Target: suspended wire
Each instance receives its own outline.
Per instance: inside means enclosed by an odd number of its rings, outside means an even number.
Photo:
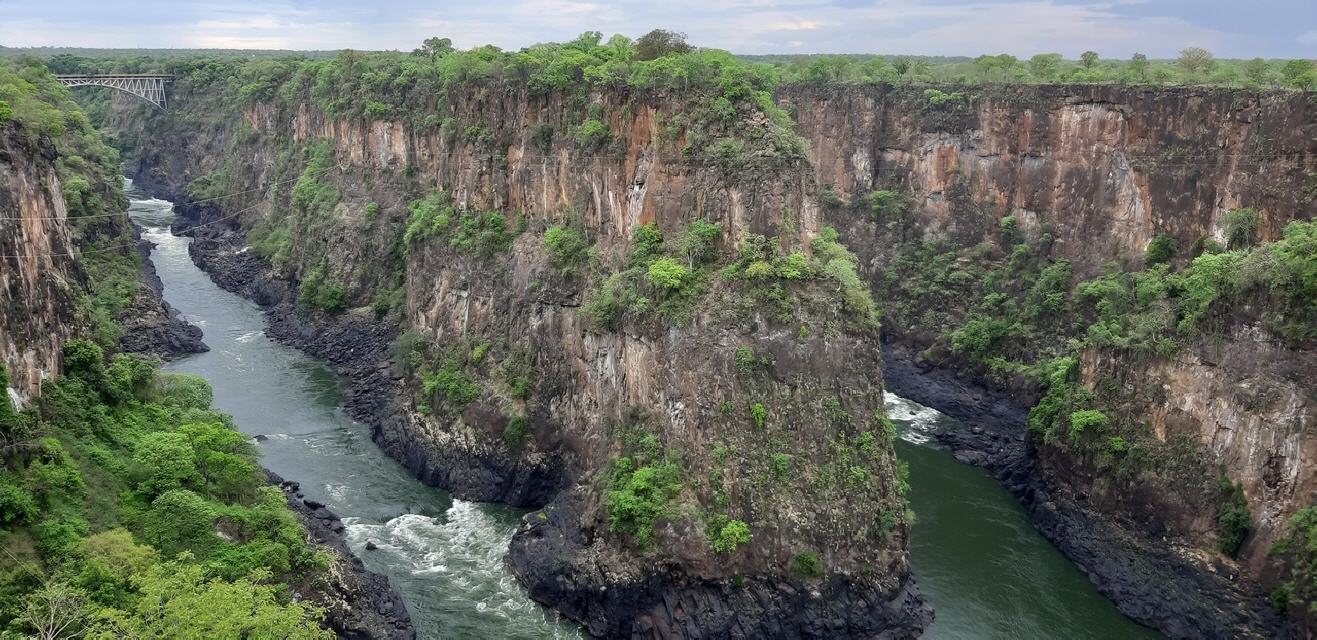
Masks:
[[[79,257],[85,255],[109,252],[137,246],[139,242],[135,242],[64,253],[42,253],[11,255],[0,255],[0,259],[23,259],[43,257]],[[228,215],[188,227],[190,229],[209,226],[235,218],[244,213],[257,208],[266,203],[260,202]]]
[[[47,221],[56,220],[63,220],[74,221],[115,217],[124,215],[124,212],[117,212],[71,217],[67,216],[61,217],[56,216],[44,217],[0,217],[0,221],[22,221],[29,220],[34,221],[43,220]],[[265,191],[273,188],[278,185],[294,182],[302,178],[301,177],[270,183],[269,185],[197,200],[188,200],[185,204],[199,204],[228,198],[258,191]],[[343,166],[331,167],[315,173],[310,177],[318,177],[336,168],[343,170]]]

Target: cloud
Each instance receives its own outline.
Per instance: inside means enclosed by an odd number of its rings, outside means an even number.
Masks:
[[[637,0],[513,0],[500,4],[436,0],[423,3],[406,0],[317,0],[313,8],[306,0],[275,1],[245,0],[186,2],[159,0],[82,1],[66,0],[0,0],[0,42],[8,46],[203,47],[410,49],[426,37],[442,34],[464,49],[490,43],[512,50],[538,42],[567,40],[588,29],[637,36],[658,26],[688,33],[693,43],[745,53],[802,52],[970,55],[1005,52],[1022,57],[1052,50],[1074,57],[1087,48],[1122,59],[1137,51],[1156,57],[1171,57],[1185,45],[1205,46],[1221,57],[1310,57],[1317,42],[1317,7],[1308,0],[1281,0],[1267,11],[1239,12],[1234,0],[789,0],[671,0],[661,3]]]

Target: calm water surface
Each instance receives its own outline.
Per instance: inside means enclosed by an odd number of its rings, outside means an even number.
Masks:
[[[501,562],[523,510],[453,499],[447,492],[423,485],[373,444],[367,428],[344,415],[341,404],[342,380],[319,360],[267,338],[260,309],[255,304],[218,288],[187,256],[188,239],[170,235],[171,204],[132,193],[131,217],[144,227],[144,237],[158,245],[151,255],[164,285],[164,296],[187,320],[202,328],[211,352],[182,358],[167,369],[204,376],[214,387],[216,407],[232,415],[242,432],[269,438],[259,443],[263,465],[286,478],[299,481],[306,496],[325,503],[345,520],[349,544],[370,569],[387,575],[402,595],[422,638],[580,638],[581,630],[530,600]],[[1086,581],[1081,574],[1031,528],[1020,505],[982,471],[957,463],[947,452],[931,447],[929,433],[949,423],[937,412],[889,394],[888,409],[903,434],[896,451],[911,467],[912,503],[918,518],[913,530],[911,558],[919,583],[938,613],[928,638],[1080,639],[1154,637],[1148,631],[1125,618]],[[368,539],[380,547],[366,552]]]

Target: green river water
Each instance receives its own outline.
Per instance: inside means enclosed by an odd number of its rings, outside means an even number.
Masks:
[[[214,387],[216,407],[231,414],[245,434],[266,436],[259,444],[263,465],[287,479],[299,481],[305,494],[338,513],[346,524],[349,544],[370,569],[387,575],[405,599],[421,638],[583,638],[579,628],[530,600],[504,567],[502,558],[524,510],[454,499],[445,491],[423,485],[373,444],[367,427],[346,417],[340,404],[344,382],[322,362],[266,337],[259,307],[219,288],[187,258],[188,239],[170,235],[171,204],[132,193],[131,216],[144,228],[144,237],[157,245],[151,255],[164,285],[164,296],[189,321],[201,327],[211,351],[183,358],[166,368],[204,376]],[[913,508],[919,516],[912,535],[911,560],[920,585],[938,616],[925,638],[1151,638],[1151,633],[1120,615],[1063,557],[1031,528],[1020,505],[980,470],[957,463],[948,453],[930,446],[929,430],[945,427],[945,418],[932,410],[889,395],[889,411],[903,432],[897,453],[910,464]],[[367,540],[376,542],[378,550],[365,551]]]

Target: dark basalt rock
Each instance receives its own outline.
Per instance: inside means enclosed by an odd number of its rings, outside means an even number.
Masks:
[[[209,347],[202,341],[202,330],[179,317],[177,310],[162,298],[163,285],[150,258],[153,244],[141,238],[141,229],[135,225],[132,230],[140,257],[140,276],[146,286],[139,289],[130,302],[121,312],[118,319],[125,332],[118,342],[121,351],[158,357],[167,361],[189,354],[208,351]]]
[[[764,638],[871,638],[890,639],[918,637],[933,620],[933,613],[909,579],[885,598],[871,588],[838,576],[812,581],[746,579],[742,581],[709,581],[667,572],[658,566],[642,569],[639,575],[616,575],[606,563],[595,560],[579,527],[573,524],[581,517],[574,497],[568,494],[543,510],[526,515],[510,544],[507,562],[514,574],[528,587],[531,597],[582,623],[594,636],[613,638],[661,638],[672,637],[753,639]]]
[[[301,594],[326,609],[325,624],[341,638],[407,640],[415,638],[416,634],[406,607],[398,593],[392,588],[387,577],[367,570],[348,547],[343,536],[344,528],[337,515],[315,501],[297,499],[298,483],[286,481],[267,469],[268,482],[283,489],[289,507],[307,529],[312,541],[333,551],[337,566],[322,584],[311,586],[311,593]]]

